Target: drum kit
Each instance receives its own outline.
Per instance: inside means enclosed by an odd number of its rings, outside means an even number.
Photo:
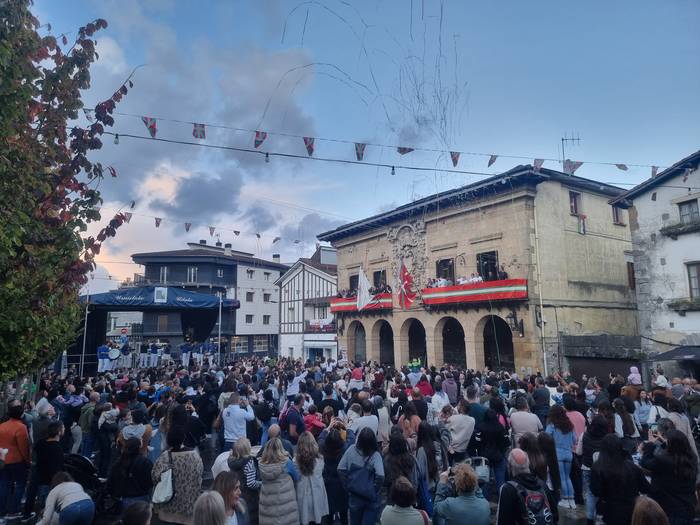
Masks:
[[[121,355],[120,349],[115,347],[109,349],[108,356],[111,361],[114,361],[118,359]]]

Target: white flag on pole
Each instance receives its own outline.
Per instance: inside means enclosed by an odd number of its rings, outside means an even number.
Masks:
[[[358,278],[357,303],[357,310],[359,311],[368,305],[373,302],[374,298],[370,292],[370,283],[363,269],[361,269]]]

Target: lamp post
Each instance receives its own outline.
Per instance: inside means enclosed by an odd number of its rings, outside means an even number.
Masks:
[[[82,349],[81,357],[80,362],[80,377],[84,377],[83,370],[84,372],[84,365],[86,350],[86,343],[87,329],[89,301],[90,297],[88,292],[85,309],[84,324],[84,329]]]

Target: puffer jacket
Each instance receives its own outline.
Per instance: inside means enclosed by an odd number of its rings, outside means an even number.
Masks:
[[[287,461],[269,464],[260,463],[259,467],[262,483],[259,501],[259,509],[258,520],[260,525],[299,525],[299,514],[295,488],[293,480],[287,470]]]

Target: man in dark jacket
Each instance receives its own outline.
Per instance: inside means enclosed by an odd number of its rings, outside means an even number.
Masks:
[[[546,420],[550,405],[550,392],[545,385],[544,381],[541,377],[537,377],[534,391],[533,389],[532,396],[533,405],[531,408],[533,413],[539,417],[544,428],[546,425]]]
[[[459,388],[457,383],[453,377],[452,373],[446,373],[446,379],[442,383],[442,387],[443,391],[447,394],[449,401],[452,406],[455,406],[458,401]]]
[[[510,451],[508,458],[508,466],[511,480],[503,485],[499,496],[497,518],[497,525],[528,525],[533,517],[528,515],[536,509],[526,506],[524,495],[527,494],[533,503],[539,501],[542,505],[539,512],[544,516],[550,515],[552,520],[547,523],[558,524],[558,514],[557,503],[552,493],[544,483],[535,475],[531,473],[528,456],[522,449],[516,448]]]
[[[52,421],[47,425],[47,438],[35,443],[35,453],[36,463],[33,468],[28,486],[27,493],[23,515],[23,519],[31,518],[35,502],[38,495],[42,503],[49,492],[52,479],[56,473],[63,470],[64,462],[64,451],[59,443],[64,433],[64,424],[59,421]]]

